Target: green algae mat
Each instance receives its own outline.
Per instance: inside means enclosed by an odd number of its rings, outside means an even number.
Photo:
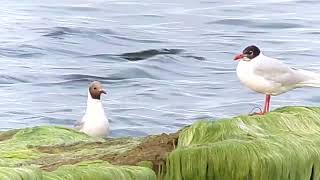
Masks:
[[[153,170],[146,167],[122,165],[113,165],[100,159],[107,157],[113,157],[118,154],[121,154],[138,146],[143,141],[140,139],[130,138],[110,139],[110,140],[91,138],[86,135],[67,128],[42,126],[44,127],[38,127],[15,130],[4,132],[0,134],[0,180],[35,180],[39,179],[66,180],[128,180],[155,180],[156,176]]]
[[[114,166],[107,163],[99,162],[91,162],[87,163],[81,163],[74,165],[64,165],[60,167],[56,170],[51,172],[42,171],[38,168],[32,167],[14,168],[2,167],[0,169],[0,179],[3,180],[37,180],[141,180],[155,180],[156,178],[155,173],[150,169],[141,167],[129,166]]]
[[[241,116],[213,121],[199,121],[173,134],[165,134],[140,138],[125,138],[103,139],[91,138],[84,134],[70,129],[51,126],[45,126],[14,130],[0,133],[0,180],[50,180],[157,180],[287,180],[311,180],[320,179],[320,108],[294,107],[284,107],[276,110],[264,116]]]
[[[217,121],[200,121],[185,129],[180,134],[179,139],[178,148],[171,153],[167,162],[167,170],[166,179],[183,180],[257,180],[311,180],[320,179],[320,108],[292,107],[278,109],[264,116],[240,116],[229,119],[224,119]]]

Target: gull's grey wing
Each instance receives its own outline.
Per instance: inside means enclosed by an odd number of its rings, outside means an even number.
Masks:
[[[259,59],[259,62],[256,64],[254,73],[262,77],[267,80],[271,81],[275,83],[278,83],[284,86],[291,86],[306,80],[307,77],[302,74],[304,73],[300,73],[300,70],[298,70],[294,69],[283,63],[282,62],[272,58],[266,57],[263,59]]]

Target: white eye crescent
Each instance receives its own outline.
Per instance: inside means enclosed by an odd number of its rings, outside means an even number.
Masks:
[[[253,51],[249,51],[249,54],[252,55],[253,55]]]

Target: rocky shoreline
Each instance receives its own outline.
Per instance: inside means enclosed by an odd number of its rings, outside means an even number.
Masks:
[[[214,121],[198,121],[176,133],[156,135],[138,138],[110,138],[106,139],[92,138],[71,129],[53,126],[44,126],[6,131],[0,133],[0,175],[1,179],[73,179],[93,179],[128,180],[132,179],[141,180],[172,180],[239,179],[318,179],[320,175],[319,163],[320,157],[320,108],[296,107],[284,107],[276,110],[264,116],[242,116]]]
[[[138,138],[109,138],[105,139],[99,138],[92,138],[84,134],[71,129],[53,126],[42,126],[30,128],[12,130],[0,133],[0,141],[1,145],[0,152],[0,177],[6,176],[11,179],[14,175],[22,173],[25,175],[20,177],[33,177],[30,179],[47,179],[52,174],[56,174],[56,172],[67,166],[75,169],[79,166],[84,166],[82,163],[94,165],[97,169],[97,165],[106,166],[112,165],[113,168],[120,169],[123,167],[130,167],[130,174],[134,174],[136,169],[146,171],[149,179],[151,174],[153,179],[164,174],[166,159],[168,155],[177,145],[178,133],[155,135]],[[70,173],[69,175],[73,179],[79,175]],[[133,175],[131,179],[137,179]],[[139,175],[139,179],[145,179]],[[6,170],[2,173],[1,168]],[[64,175],[60,178],[66,178]],[[86,175],[89,171],[82,175]],[[119,179],[123,179],[120,175]]]

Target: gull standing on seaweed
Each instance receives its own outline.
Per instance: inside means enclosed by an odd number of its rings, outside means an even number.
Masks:
[[[264,107],[263,111],[256,113],[262,115],[270,111],[269,110],[271,95],[274,96],[281,94],[293,89],[303,87],[320,87],[320,75],[316,73],[304,70],[296,69],[290,67],[278,60],[266,56],[262,53],[258,47],[253,45],[245,48],[241,54],[235,56],[234,60],[239,60],[237,68],[237,75],[241,82],[246,86],[252,90],[266,95]]]
[[[93,81],[90,85],[88,89],[88,95],[86,112],[81,121],[76,124],[75,127],[82,132],[94,137],[103,137],[107,135],[108,135],[109,127],[109,123],[104,111],[103,105],[101,101],[101,96],[102,94],[106,94],[106,91],[102,88],[102,84],[101,83],[97,81]]]

